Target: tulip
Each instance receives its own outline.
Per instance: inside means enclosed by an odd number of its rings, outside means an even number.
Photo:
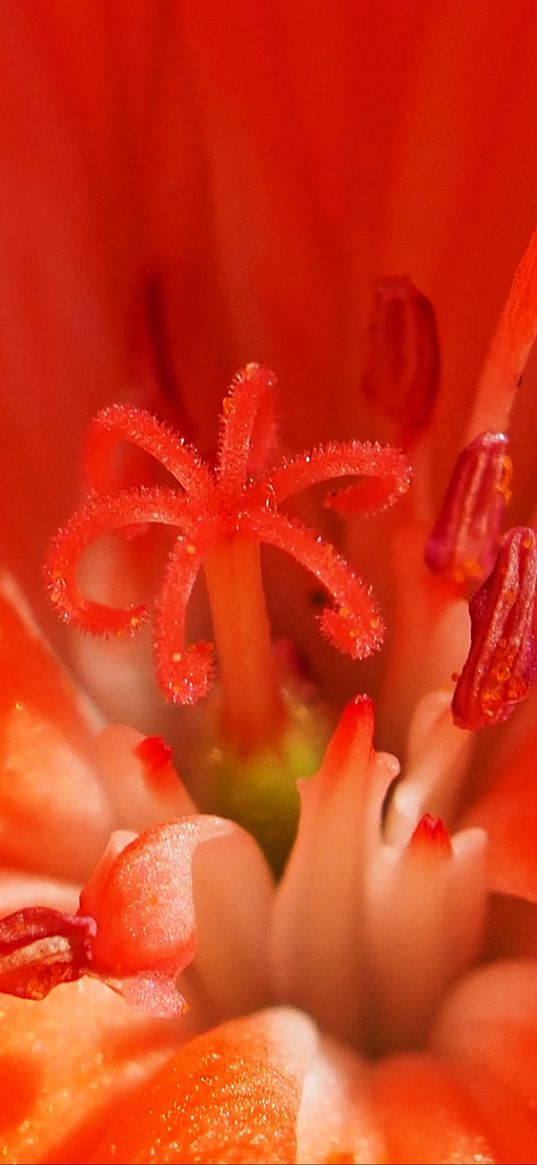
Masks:
[[[532,57],[537,18],[532,4],[344,6],[214,10],[209,4],[80,6],[19,2],[0,12],[4,57],[3,374],[3,570],[0,589],[1,773],[0,985],[5,1069],[0,1120],[3,1156],[12,1162],[532,1162],[537,1142],[537,953],[534,795],[536,551],[532,451],[532,347],[537,330],[534,185],[537,155],[530,126],[537,96]]]

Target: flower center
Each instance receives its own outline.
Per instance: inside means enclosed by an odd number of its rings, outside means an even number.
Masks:
[[[357,442],[331,443],[275,463],[276,431],[274,421],[275,379],[270,371],[252,363],[235,376],[223,404],[218,457],[213,469],[178,435],[144,411],[117,405],[105,410],[91,424],[85,443],[84,467],[90,490],[89,501],[54,538],[46,570],[50,597],[63,619],[95,634],[134,634],[151,612],[146,604],[116,609],[86,598],[77,585],[75,568],[87,545],[106,532],[123,529],[129,537],[141,536],[150,522],[175,527],[176,533],[162,584],[154,605],[154,648],[158,682],[170,702],[194,705],[213,685],[216,653],[220,670],[204,752],[223,757],[216,799],[205,787],[201,805],[234,813],[259,836],[276,866],[280,862],[258,825],[277,809],[282,813],[277,828],[283,838],[291,835],[296,815],[296,763],[310,757],[309,772],[319,759],[317,748],[327,729],[311,732],[311,717],[282,685],[273,652],[263,590],[260,563],[260,544],[270,545],[298,560],[326,592],[327,603],[320,617],[322,630],[335,647],[356,659],[365,658],[382,644],[383,621],[370,589],[323,537],[290,517],[280,507],[292,494],[332,478],[374,478],[374,492],[356,483],[330,495],[327,504],[346,513],[393,503],[408,487],[411,472],[405,456],[395,448]],[[175,480],[177,486],[124,486],[114,458],[118,446],[127,441],[155,458]],[[186,622],[190,596],[200,568],[205,572],[215,640],[187,643]],[[223,776],[233,770],[249,789],[222,796]],[[205,786],[214,777],[214,767],[204,761]]]

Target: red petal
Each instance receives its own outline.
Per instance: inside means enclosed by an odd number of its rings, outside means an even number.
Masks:
[[[537,901],[537,802],[535,786],[535,752],[537,745],[537,730],[532,729],[495,774],[488,788],[469,808],[464,817],[464,825],[476,825],[484,828],[489,837],[488,858],[487,862],[489,886],[495,891]]]

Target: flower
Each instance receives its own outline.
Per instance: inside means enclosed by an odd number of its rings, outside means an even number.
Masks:
[[[209,5],[147,6],[142,2],[108,11],[13,5],[0,13],[7,51],[4,336],[4,555],[79,680],[74,684],[51,655],[12,578],[4,577],[0,602],[2,669],[2,959],[5,1069],[2,1151],[6,1160],[532,1161],[535,1147],[535,816],[533,792],[534,564],[531,444],[531,364],[517,392],[535,330],[534,243],[521,263],[478,382],[478,368],[536,212],[520,188],[531,189],[537,156],[523,117],[534,110],[533,6],[480,8],[414,6],[372,13],[340,7],[247,12],[231,2],[222,31]],[[156,411],[214,464],[216,399],[228,372],[255,358],[271,363],[283,384],[280,432],[292,484],[300,467],[292,452],[326,440],[401,442],[415,468],[415,487],[393,510],[363,522],[355,518],[356,490],[336,494],[342,527],[305,492],[286,522],[318,524],[372,584],[390,631],[384,651],[345,670],[336,651],[309,636],[318,589],[270,558],[265,565],[273,626],[286,640],[273,668],[282,705],[269,733],[248,736],[209,700],[178,715],[149,683],[150,654],[130,642],[89,642],[54,626],[37,582],[47,539],[74,507],[76,447],[91,415],[106,447],[111,419],[163,433],[147,416]],[[82,568],[92,604],[139,605],[170,547],[139,530],[153,514],[112,501],[120,488],[161,506],[170,479],[148,484],[146,461],[111,466],[101,443],[89,466],[94,495],[59,546],[79,552],[90,524],[121,514],[129,539],[97,549]],[[229,768],[256,805],[270,778],[302,773],[299,830],[278,886],[251,833],[235,823]],[[209,530],[205,485],[187,500],[203,536]],[[280,786],[262,805],[270,823],[291,815]],[[437,308],[443,365],[438,394],[431,304]],[[274,530],[270,509],[241,530],[249,536]],[[380,274],[367,341],[365,283]],[[103,708],[140,729],[104,723],[80,686]],[[192,603],[195,641],[206,642],[202,604]],[[230,676],[229,643],[219,652],[224,695]],[[171,597],[180,553],[172,550],[165,592]],[[171,724],[177,778],[160,732]],[[224,807],[199,814],[197,801],[219,795]],[[375,749],[373,739],[399,754],[403,766]],[[52,590],[68,576],[61,553]],[[187,536],[184,498],[172,501]],[[250,824],[271,857],[267,830]],[[244,683],[234,706],[253,697]]]

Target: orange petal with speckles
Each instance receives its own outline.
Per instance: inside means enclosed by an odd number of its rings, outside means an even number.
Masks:
[[[296,1161],[296,1124],[302,1091],[302,1082],[317,1044],[312,1023],[299,1013],[283,1009],[259,1013],[245,1019],[232,1021],[203,1035],[184,1047],[124,1109],[113,1123],[90,1160],[105,1165],[113,1161],[128,1165],[150,1161],[157,1165],[219,1162],[223,1165],[274,1165]]]

